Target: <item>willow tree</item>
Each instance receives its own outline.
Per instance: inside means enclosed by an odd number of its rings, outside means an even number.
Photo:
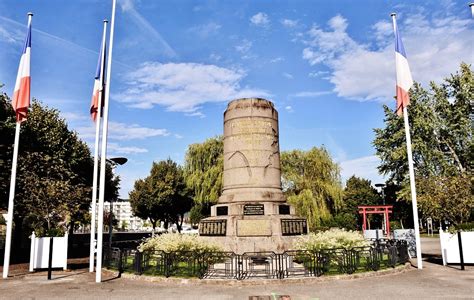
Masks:
[[[282,152],[281,157],[281,165],[284,191],[287,197],[289,203],[295,206],[297,213],[307,219],[310,230],[314,230],[324,222],[330,220],[333,214],[341,208],[342,204],[342,188],[340,176],[340,168],[331,158],[327,150],[323,147],[319,148],[315,147],[308,151],[296,150]]]
[[[194,196],[195,207],[191,213],[194,222],[209,214],[211,205],[217,203],[222,189],[223,159],[223,140],[221,136],[211,138],[202,143],[191,144],[186,152],[185,161],[184,172],[186,184]]]

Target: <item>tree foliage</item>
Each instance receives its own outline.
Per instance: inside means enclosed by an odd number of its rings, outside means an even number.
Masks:
[[[208,139],[204,142],[189,145],[185,158],[184,173],[186,184],[194,196],[194,201],[196,205],[193,209],[193,222],[199,221],[203,217],[210,214],[210,206],[216,203],[221,195],[223,170],[223,140],[221,136]]]
[[[346,181],[346,185],[343,192],[343,203],[341,208],[329,224],[334,227],[342,227],[351,230],[355,230],[361,228],[361,219],[358,210],[358,206],[363,205],[382,205],[382,197],[372,185],[370,180],[365,179],[353,176]]]
[[[165,161],[154,162],[149,175],[144,179],[140,179],[135,182],[134,188],[130,193],[130,202],[134,215],[145,220],[149,219],[152,225],[154,231],[158,221],[164,221],[166,229],[168,223],[176,223],[179,232],[181,230],[181,226],[184,218],[184,214],[190,210],[193,203],[185,184],[184,179],[183,170],[173,160],[169,159]]]
[[[76,225],[89,219],[89,210],[91,198],[92,169],[92,160],[90,152],[86,144],[80,140],[75,132],[69,129],[64,119],[59,116],[59,111],[51,109],[37,101],[33,100],[27,121],[21,124],[21,128],[16,185],[14,218],[16,227],[20,227],[24,224],[42,235],[52,231],[58,232],[68,229],[72,231]],[[15,119],[8,97],[3,93],[0,100],[0,131],[3,136],[0,147],[3,151],[0,158],[0,175],[2,183],[0,187],[1,205],[7,207],[9,186],[11,173],[11,163],[15,123]],[[109,167],[107,179],[107,195],[116,198],[118,191],[119,178],[113,178]]]
[[[474,143],[472,138],[474,125],[473,109],[474,105],[474,75],[469,65],[462,63],[459,71],[447,78],[439,85],[432,82],[429,90],[425,90],[419,84],[415,84],[410,91],[409,121],[412,140],[412,148],[416,180],[420,203],[436,202],[442,200],[433,198],[433,194],[440,195],[435,187],[445,186],[445,191],[450,190],[456,192],[454,186],[448,189],[447,185],[463,182],[472,190],[472,181],[464,181],[465,177],[472,178],[473,168]],[[385,119],[385,128],[375,129],[375,136],[374,145],[381,160],[379,168],[380,172],[389,176],[389,181],[403,187],[398,195],[401,200],[410,200],[407,154],[403,118],[399,118],[392,110],[384,105]],[[426,217],[437,215],[441,220],[452,218],[447,214],[435,213],[430,205],[424,205],[421,210]],[[463,191],[457,190],[462,198]],[[467,218],[456,222],[467,221]],[[471,202],[463,201],[466,205]]]
[[[307,218],[309,229],[314,230],[324,222],[330,220],[331,216],[337,212],[341,207],[342,203],[342,187],[340,179],[340,168],[331,158],[327,150],[323,147],[319,148],[315,147],[307,151],[295,150],[282,152],[281,157],[281,165],[284,190],[290,204],[294,205],[298,214]]]

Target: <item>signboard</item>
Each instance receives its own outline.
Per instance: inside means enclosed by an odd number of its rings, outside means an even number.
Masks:
[[[306,234],[307,232],[307,226],[306,219],[281,219],[281,223],[282,235],[284,236],[299,235]]]
[[[204,220],[200,222],[199,227],[199,235],[204,236],[225,236],[226,234],[226,220]]]
[[[246,215],[264,215],[264,205],[262,204],[246,204],[244,205],[243,214]]]

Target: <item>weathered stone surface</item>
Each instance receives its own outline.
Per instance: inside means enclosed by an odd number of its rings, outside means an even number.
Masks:
[[[272,236],[271,225],[271,221],[268,219],[260,219],[254,220],[251,219],[247,220],[237,220],[237,236],[241,237],[246,236]]]
[[[284,236],[282,232],[282,220],[302,220],[295,216],[295,209],[291,205],[284,213],[280,214],[280,206],[287,203],[281,189],[281,182],[279,144],[278,113],[271,102],[263,99],[256,98],[236,99],[230,102],[224,114],[224,158],[223,191],[217,205],[211,207],[211,217],[204,219],[203,222],[226,222],[225,236],[206,236],[205,238],[221,244],[228,251],[239,253],[261,251],[270,251],[281,252],[292,248],[295,236]],[[207,223],[205,229],[203,224],[201,233],[213,231],[214,226]],[[294,228],[287,226],[285,230],[293,232]]]

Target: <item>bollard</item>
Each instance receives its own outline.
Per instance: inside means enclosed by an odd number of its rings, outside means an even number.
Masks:
[[[458,231],[458,240],[459,250],[460,260],[461,270],[465,270],[463,254],[462,244],[461,231]]]
[[[47,279],[50,280],[51,280],[52,274],[52,268],[53,250],[53,237],[50,237],[49,250],[48,268],[48,272]]]

